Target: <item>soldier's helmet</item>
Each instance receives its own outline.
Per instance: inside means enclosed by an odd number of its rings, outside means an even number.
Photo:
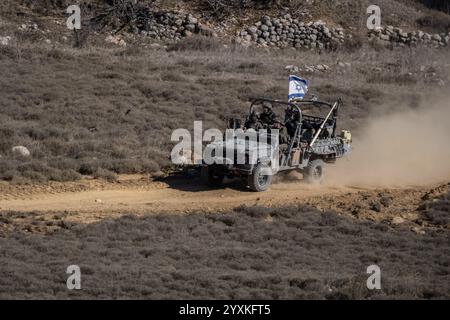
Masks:
[[[262,104],[263,108],[266,109],[266,108],[270,110],[274,109],[273,108],[272,104],[268,101],[264,101]]]

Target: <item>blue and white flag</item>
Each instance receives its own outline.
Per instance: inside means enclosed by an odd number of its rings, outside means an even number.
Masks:
[[[296,99],[303,99],[308,89],[308,81],[297,76],[293,75],[289,76],[289,90],[288,101],[290,101]]]

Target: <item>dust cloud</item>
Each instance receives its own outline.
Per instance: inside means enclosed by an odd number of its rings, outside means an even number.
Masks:
[[[345,159],[339,159],[335,165],[329,167],[326,180],[333,185],[355,185],[380,187],[387,187],[423,185],[440,182],[450,182],[450,98],[436,102],[431,102],[416,109],[393,113],[375,118],[369,121],[365,129],[359,134],[353,136],[353,153]]]

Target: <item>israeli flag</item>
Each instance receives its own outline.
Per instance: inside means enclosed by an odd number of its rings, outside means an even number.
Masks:
[[[308,89],[308,81],[297,76],[293,75],[289,76],[289,92],[288,101],[290,101],[296,99],[303,99]]]

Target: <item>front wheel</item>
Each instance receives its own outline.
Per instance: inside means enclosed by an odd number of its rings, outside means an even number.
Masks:
[[[307,182],[311,184],[318,184],[322,183],[324,176],[324,168],[325,164],[323,160],[319,159],[317,159],[310,162],[309,163],[304,172],[304,177]]]
[[[224,179],[224,174],[218,170],[218,168],[214,166],[205,166],[201,168],[201,176],[203,183],[211,187],[219,187],[222,183]]]
[[[252,174],[248,176],[248,184],[251,190],[259,192],[264,191],[265,191],[270,187],[272,180],[273,177],[272,172],[270,166],[265,165],[261,164],[258,164],[255,168]]]

